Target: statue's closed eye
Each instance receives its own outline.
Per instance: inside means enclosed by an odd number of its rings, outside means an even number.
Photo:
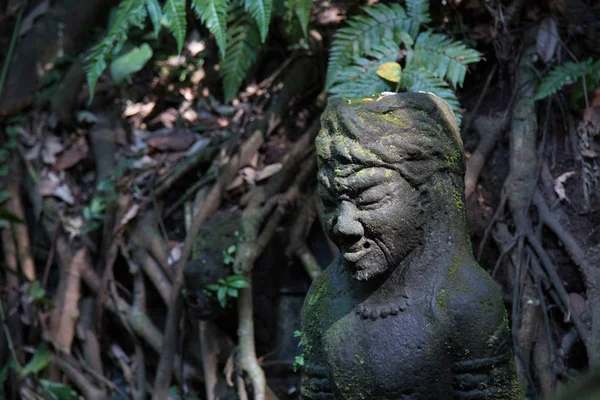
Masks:
[[[388,191],[386,187],[382,185],[377,185],[362,192],[357,198],[357,204],[362,207],[374,206],[378,205],[388,198]]]

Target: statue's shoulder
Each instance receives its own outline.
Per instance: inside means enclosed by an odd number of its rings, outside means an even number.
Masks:
[[[453,358],[452,369],[455,375],[454,380],[458,388],[455,394],[455,398],[482,398],[514,400],[523,399],[518,382],[512,354],[510,333],[508,319],[499,288],[486,271],[471,259],[460,263],[454,272],[455,276],[446,281],[452,295],[448,295],[448,306],[446,316],[450,318],[451,333],[448,340]],[[474,374],[482,379],[477,381],[473,381]]]
[[[341,268],[341,257],[338,255],[322,273],[314,279],[310,287],[305,300],[304,307],[305,312],[321,304],[324,304],[329,298],[333,283],[334,277],[338,272],[339,268]]]
[[[460,327],[458,340],[462,337],[466,343],[471,343],[474,337],[487,338],[483,342],[487,343],[488,339],[499,335],[503,336],[509,333],[506,327],[506,313],[499,287],[484,269],[479,266],[475,260],[467,259],[450,267],[445,280],[445,308],[454,326]]]

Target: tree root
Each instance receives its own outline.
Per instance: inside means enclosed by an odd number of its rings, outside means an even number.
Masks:
[[[67,354],[71,354],[71,346],[75,336],[76,324],[79,317],[79,303],[81,291],[81,271],[86,260],[87,252],[86,248],[81,248],[75,254],[72,259],[71,263],[62,270],[60,280],[55,298],[55,307],[50,318],[50,336],[54,345],[58,350]]]
[[[508,119],[500,116],[495,118],[491,117],[478,117],[474,123],[474,128],[479,134],[480,139],[476,149],[466,163],[465,180],[465,199],[468,200],[475,190],[479,176],[488,157],[494,148],[506,126]]]
[[[290,232],[290,243],[286,251],[286,255],[291,258],[292,254],[297,257],[312,280],[316,279],[322,273],[322,269],[306,243],[306,239],[316,218],[316,194],[311,192],[307,197]]]
[[[292,65],[281,92],[274,100],[264,118],[258,121],[249,137],[231,157],[228,163],[220,170],[215,183],[206,196],[200,209],[193,207],[197,211],[186,237],[182,250],[181,258],[177,265],[174,279],[165,328],[164,343],[155,377],[153,399],[158,400],[167,397],[175,348],[177,325],[179,318],[179,310],[177,306],[179,302],[184,267],[189,258],[201,225],[218,209],[224,191],[236,174],[239,168],[248,163],[250,159],[258,150],[279,120],[286,115],[294,96],[306,89],[314,79],[315,67],[311,60],[307,58],[302,58]]]
[[[561,307],[568,311],[579,335],[586,346],[591,366],[598,362],[599,346],[600,339],[591,339],[600,336],[600,331],[589,330],[571,306],[568,294],[558,273],[557,269],[544,248],[539,237],[543,225],[548,226],[564,244],[572,260],[581,270],[586,282],[588,298],[594,297],[598,274],[588,265],[583,253],[575,241],[551,214],[541,194],[537,190],[538,170],[536,149],[537,135],[537,122],[535,110],[535,104],[532,100],[536,90],[536,81],[531,61],[535,48],[530,46],[525,52],[519,63],[516,76],[518,95],[512,112],[510,136],[510,173],[505,183],[505,189],[515,228],[514,239],[503,238],[495,240],[504,247],[503,255],[511,242],[518,244],[511,257],[514,265],[514,276],[508,280],[513,282],[513,298],[512,327],[515,340],[516,353],[520,366],[520,379],[529,378],[532,369],[528,364],[533,355],[534,367],[544,392],[549,392],[552,388],[555,379],[551,367],[554,346],[547,318],[547,309],[542,289],[542,285]],[[540,222],[535,233],[530,215],[530,208],[532,204],[537,207]],[[539,297],[539,305],[531,305],[531,300]]]

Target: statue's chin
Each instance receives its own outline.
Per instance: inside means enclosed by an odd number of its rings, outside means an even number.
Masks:
[[[366,281],[377,277],[381,275],[385,270],[381,270],[374,268],[370,265],[366,265],[364,266],[359,263],[350,263],[344,260],[344,265],[346,269],[349,273],[352,278],[359,281]]]

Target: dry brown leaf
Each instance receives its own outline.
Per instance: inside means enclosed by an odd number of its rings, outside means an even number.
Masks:
[[[345,18],[344,17],[342,11],[337,8],[333,7],[317,14],[317,21],[319,25],[323,25],[334,24],[338,23]]]
[[[56,161],[56,155],[63,151],[64,147],[57,136],[53,135],[47,135],[44,141],[42,149],[42,161],[46,164],[53,165]]]
[[[178,262],[181,257],[182,248],[182,244],[179,242],[174,241],[170,241],[168,242],[169,252],[167,261],[169,265],[173,265],[177,262]]]
[[[138,204],[133,204],[124,215],[119,223],[118,230],[122,229],[130,221],[138,214],[140,208]]]
[[[576,171],[570,171],[564,173],[554,180],[554,189],[556,193],[559,198],[560,201],[565,200],[569,201],[566,195],[564,184],[571,176],[575,175]]]
[[[283,167],[284,166],[280,163],[276,163],[265,166],[262,170],[261,170],[257,172],[255,178],[254,178],[256,182],[259,182],[268,178],[274,175],[280,171]]]
[[[536,50],[542,60],[547,63],[551,60],[558,46],[559,40],[559,35],[556,23],[554,19],[550,17],[548,17],[541,22],[536,39]]]
[[[69,238],[72,239],[80,235],[81,230],[84,226],[85,222],[81,215],[72,216],[64,215],[59,215],[60,220],[62,228],[69,234]]]
[[[176,130],[168,129],[162,129],[155,132],[147,141],[148,146],[161,151],[183,151],[188,149],[196,140],[196,136],[190,129],[180,129]]]
[[[241,173],[243,178],[248,184],[253,185],[255,184],[255,177],[257,172],[254,168],[250,167],[245,167],[241,169]]]
[[[39,195],[43,197],[53,196],[58,198],[70,205],[73,205],[75,201],[74,197],[69,188],[67,184],[62,182],[58,176],[53,173],[49,173],[39,181],[37,187]]]
[[[70,168],[78,163],[87,157],[89,150],[87,142],[84,137],[79,137],[75,142],[70,145],[67,149],[58,156],[56,161],[53,167],[56,171],[61,171]]]
[[[139,114],[143,118],[147,117],[153,110],[156,104],[155,102],[139,103],[134,103],[129,100],[126,104],[126,107],[123,113],[123,117],[131,117]]]
[[[145,155],[142,157],[134,161],[133,166],[134,169],[148,169],[156,167],[157,163],[156,160],[151,157],[147,155]]]
[[[100,118],[94,113],[86,110],[83,110],[76,113],[76,121],[80,123],[85,123],[94,124],[99,122]]]
[[[178,116],[178,111],[174,108],[169,108],[161,113],[155,118],[150,121],[150,124],[155,124],[159,122],[163,124],[167,128],[173,128]]]

